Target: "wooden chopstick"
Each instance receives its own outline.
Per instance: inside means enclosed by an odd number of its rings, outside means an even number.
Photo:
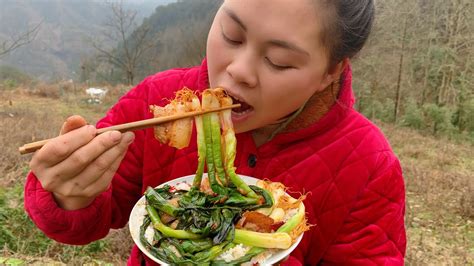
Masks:
[[[142,129],[148,128],[153,126],[172,121],[201,115],[213,112],[216,112],[234,108],[240,107],[240,104],[236,104],[228,106],[200,111],[188,112],[180,114],[160,117],[137,121],[136,122],[126,123],[104,128],[99,128],[97,131],[97,135],[101,134],[105,132],[115,130],[119,131],[123,133],[124,132]],[[31,153],[39,149],[52,139],[43,140],[26,144],[19,148],[20,154],[26,154]]]

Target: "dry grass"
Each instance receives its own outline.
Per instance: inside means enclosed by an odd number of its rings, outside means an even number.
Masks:
[[[469,144],[456,144],[446,140],[423,136],[416,131],[398,128],[390,125],[384,125],[383,128],[402,164],[406,181],[407,195],[406,222],[408,235],[407,264],[412,265],[442,264],[449,265],[470,265],[474,264],[474,166],[474,147]]]
[[[407,265],[465,265],[474,264],[474,147],[469,144],[458,144],[445,140],[422,135],[415,131],[390,125],[381,125],[402,163],[407,189],[407,200],[406,221],[409,243],[407,250]],[[111,92],[103,105],[89,105],[85,103],[86,96],[78,89],[62,89],[68,94],[54,94],[59,86],[43,87],[41,93],[26,89],[0,92],[0,144],[3,148],[0,158],[0,186],[18,196],[11,198],[6,205],[21,208],[22,204],[21,190],[30,156],[19,156],[16,148],[27,142],[55,136],[65,118],[72,114],[80,114],[93,124],[102,116],[107,109],[123,92],[123,88],[108,88]],[[3,256],[30,258],[45,257],[73,264],[81,264],[98,259],[118,264],[124,263],[128,256],[131,242],[127,229],[111,232],[104,242],[85,248],[80,248],[63,245],[50,241],[46,243],[47,247],[40,252],[32,252],[27,241],[23,241],[15,251],[7,246],[3,246]],[[34,235],[41,234],[35,230]]]
[[[107,96],[103,105],[90,105],[86,103],[87,96],[82,93],[73,94],[66,97],[53,98],[44,96],[53,95],[57,85],[48,87],[42,87],[42,93],[25,89],[0,92],[0,129],[2,152],[0,156],[0,188],[5,188],[6,192],[0,189],[1,194],[11,192],[15,196],[9,197],[4,206],[11,209],[18,209],[23,214],[22,196],[21,189],[24,183],[24,179],[28,170],[28,163],[32,155],[20,156],[17,148],[26,143],[56,136],[65,118],[73,114],[79,114],[83,116],[93,125],[98,120],[108,108],[112,102],[118,98],[120,93],[114,88],[110,89],[112,93]],[[0,256],[22,258],[30,264],[39,257],[46,257],[71,264],[81,265],[92,262],[96,259],[104,260],[118,264],[124,263],[128,257],[131,245],[131,240],[126,229],[112,231],[103,242],[83,248],[69,246],[46,240],[40,241],[36,239],[42,236],[38,229],[33,228],[34,232],[29,233],[35,240],[35,247],[31,248],[28,239],[24,241],[16,241],[14,249],[2,241]],[[22,216],[18,215],[14,217],[8,217],[14,223],[24,223]],[[17,230],[14,235],[20,234],[22,238],[27,238],[28,234],[22,235]],[[30,222],[24,226],[32,226]],[[12,226],[14,231],[19,229]]]

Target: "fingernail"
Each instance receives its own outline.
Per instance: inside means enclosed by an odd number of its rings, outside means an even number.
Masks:
[[[127,144],[129,144],[133,142],[135,136],[134,133],[130,132],[126,132],[124,135],[124,139]]]
[[[109,134],[110,137],[113,142],[117,142],[120,141],[120,140],[122,136],[122,134],[120,132],[116,131],[111,131]]]

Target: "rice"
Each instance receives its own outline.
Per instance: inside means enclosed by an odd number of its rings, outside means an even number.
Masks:
[[[188,191],[192,188],[191,187],[187,182],[180,182],[176,184],[175,187],[176,190],[183,190]]]
[[[238,259],[244,256],[251,248],[251,247],[241,244],[239,244],[234,247],[230,249],[229,249],[218,256],[217,260],[223,260],[226,262],[230,262]],[[257,264],[262,265],[262,263],[273,255],[276,250],[274,249],[267,249],[267,250],[261,253],[256,256],[252,257],[250,261],[242,264],[242,266],[251,266]]]
[[[153,244],[154,238],[154,229],[152,225],[149,225],[145,231],[144,235],[146,240],[151,244],[153,245],[154,243]]]
[[[242,264],[241,266],[252,266],[256,264],[259,265],[264,265],[263,262],[271,257],[276,251],[275,249],[267,249],[267,250],[261,253],[256,256],[252,257],[252,259],[248,262]]]
[[[219,255],[218,259],[220,260],[224,260],[226,262],[230,262],[234,260],[238,259],[244,256],[250,249],[251,248],[242,244],[239,244],[234,247],[226,251]]]

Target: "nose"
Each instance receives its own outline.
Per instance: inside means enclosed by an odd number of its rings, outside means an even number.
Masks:
[[[226,71],[236,83],[251,88],[255,87],[258,83],[258,76],[256,66],[256,62],[255,57],[249,49],[245,49],[242,53],[236,53],[231,63],[227,66]]]

